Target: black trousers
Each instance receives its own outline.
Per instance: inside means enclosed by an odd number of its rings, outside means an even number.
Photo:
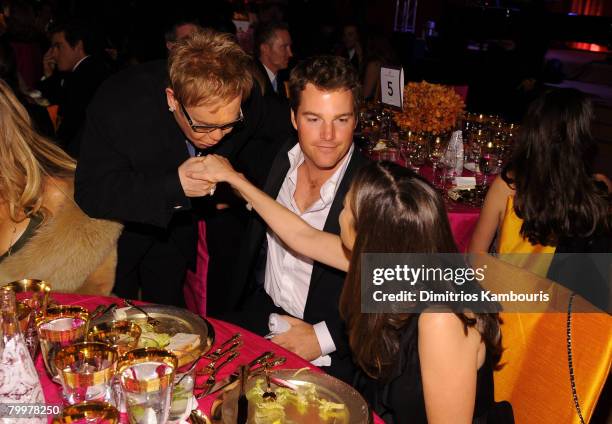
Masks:
[[[264,336],[269,333],[268,321],[270,313],[276,313],[282,315],[291,315],[274,304],[271,298],[262,287],[257,289],[254,293],[245,300],[240,310],[224,314],[220,318],[235,324],[252,332],[261,336]]]
[[[127,239],[122,236],[118,245],[118,260],[115,285],[113,291],[119,297],[131,299],[137,299],[140,291],[141,299],[148,302],[185,307],[183,287],[188,265],[185,257],[171,240],[164,241],[150,240],[146,243],[142,240],[137,241],[127,235]]]

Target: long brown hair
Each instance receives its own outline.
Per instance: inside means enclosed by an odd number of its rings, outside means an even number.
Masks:
[[[361,253],[457,253],[455,245],[442,198],[428,182],[410,170],[388,162],[369,164],[358,173],[352,183],[347,204],[353,212],[356,236],[348,272],[340,301],[340,312],[347,325],[351,349],[356,363],[371,377],[381,379],[388,377],[394,366],[399,349],[402,330],[411,319],[416,319],[418,315],[394,313],[361,313]],[[464,329],[467,335],[467,328],[477,326],[495,362],[499,361],[501,341],[498,335],[499,323],[497,314],[475,314],[476,318],[470,318],[464,314],[457,314],[464,324]]]
[[[44,177],[68,178],[73,176],[76,166],[75,161],[57,146],[34,130],[28,113],[5,82],[0,79],[0,200],[7,204],[10,218],[14,221],[18,222],[28,216],[41,210],[44,188]]]
[[[510,163],[501,175],[505,181],[517,191],[514,197],[514,208],[517,216],[524,220],[519,233],[533,244],[555,245],[560,237],[587,237],[600,232],[610,232],[612,225],[610,210],[610,197],[605,189],[599,189],[593,179],[591,166],[596,150],[596,143],[590,134],[593,115],[591,102],[586,95],[574,89],[553,89],[543,94],[531,104],[523,122]]]

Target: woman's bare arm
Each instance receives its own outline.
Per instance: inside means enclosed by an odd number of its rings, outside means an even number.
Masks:
[[[348,270],[349,259],[339,236],[315,229],[295,214],[284,207],[275,200],[249,182],[243,175],[236,172],[225,158],[214,155],[208,155],[204,160],[206,167],[206,173],[191,176],[195,178],[199,178],[214,182],[227,182],[235,189],[239,191],[243,197],[257,212],[266,222],[273,232],[291,249],[314,260],[344,271]]]
[[[482,209],[468,248],[469,253],[479,253],[488,252],[495,235],[503,217],[508,196],[512,195],[514,192],[506,183],[502,178],[498,177],[494,181],[489,189]]]

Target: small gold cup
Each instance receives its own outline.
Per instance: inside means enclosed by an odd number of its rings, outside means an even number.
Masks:
[[[155,415],[155,422],[166,422],[169,417],[173,384],[178,363],[177,356],[165,350],[152,348],[140,348],[128,352],[121,357],[117,366],[118,374],[124,398],[116,404],[125,403],[130,422],[137,423],[141,421],[143,415],[150,416]]]
[[[58,370],[63,389],[64,400],[69,404],[74,404],[86,401],[110,401],[112,397],[111,386],[111,381],[113,377],[118,356],[117,351],[107,344],[95,342],[83,342],[67,346],[61,349],[54,358],[55,367]]]
[[[32,308],[36,312],[46,309],[48,304],[51,287],[48,282],[42,280],[32,279],[22,279],[6,284],[1,288],[11,290],[16,293],[17,300],[22,301]],[[24,293],[32,293],[31,296],[25,295],[17,295]]]
[[[42,353],[46,368],[49,374],[54,378],[58,378],[58,372],[55,366],[54,358],[61,348],[76,343],[84,341],[88,326],[89,314],[85,308],[79,306],[63,305],[50,307],[36,317],[36,325]]]
[[[103,402],[90,401],[66,407],[63,411],[61,415],[53,419],[53,424],[73,424],[81,422],[81,423],[94,424],[119,424],[119,413],[117,409],[109,403]]]
[[[88,340],[105,343],[115,348],[120,356],[137,347],[141,333],[141,328],[135,322],[124,320],[119,320],[106,323],[102,323],[90,328],[88,335]]]
[[[25,335],[29,326],[32,315],[32,308],[25,303],[21,302],[17,302],[16,305],[17,319],[18,319],[21,332]]]

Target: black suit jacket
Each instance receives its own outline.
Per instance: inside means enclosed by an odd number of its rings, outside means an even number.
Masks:
[[[111,77],[100,88],[88,108],[86,122],[82,136],[82,147],[75,178],[75,198],[81,208],[91,217],[118,220],[127,224],[120,239],[120,251],[126,254],[119,261],[137,263],[154,242],[172,243],[194,269],[197,238],[196,214],[202,217],[214,212],[214,198],[190,199],[185,196],[178,177],[178,167],[189,157],[185,137],[167,106],[165,90],[168,84],[166,62],[158,61],[135,66]],[[259,87],[254,87],[250,97],[243,103],[244,123],[240,129],[234,129],[231,135],[209,150],[233,159],[238,155],[251,138],[264,139],[286,139],[291,130],[288,110],[277,110],[275,104],[270,105],[261,95]]]
[[[331,354],[332,362],[329,373],[350,382],[354,368],[351,358],[344,323],[339,315],[338,305],[346,273],[315,261],[313,267],[303,320],[313,325],[324,320],[336,347],[336,351]],[[255,289],[255,273],[262,268],[260,254],[266,235],[267,225],[255,212],[248,227],[246,237],[233,274],[232,287],[228,296],[236,296],[241,294],[247,299]],[[357,171],[369,161],[355,149],[337,191],[323,229],[324,231],[336,234],[340,234],[339,215],[343,207],[343,200]],[[295,145],[296,140],[292,139],[281,148],[273,164],[264,188],[265,192],[272,197],[277,197],[290,166],[287,153]],[[235,304],[239,307],[242,299],[234,297]]]
[[[40,83],[40,88],[44,96],[54,103],[59,105],[58,115],[59,119],[59,126],[56,132],[56,136],[62,147],[74,156],[78,157],[80,147],[78,134],[84,122],[87,107],[99,86],[109,76],[109,69],[103,61],[92,55],[83,60],[73,72],[55,75]]]
[[[265,82],[264,92],[266,96],[267,95],[276,96],[282,99],[288,99],[287,94],[285,90],[285,82],[288,81],[288,74],[286,70],[282,70],[277,73],[277,82],[278,92],[275,92],[269,77],[266,70],[264,66],[260,60],[256,60],[256,64],[259,71]]]

